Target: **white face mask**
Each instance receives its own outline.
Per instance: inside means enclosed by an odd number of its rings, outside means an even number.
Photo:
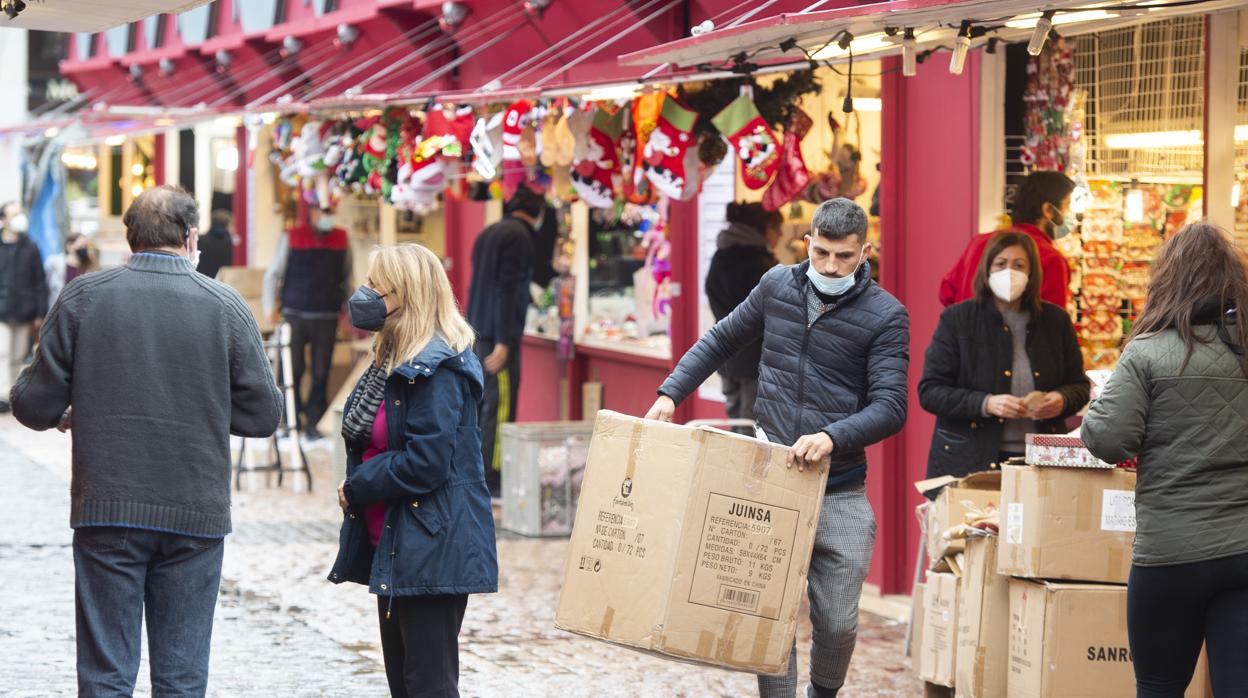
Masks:
[[[7,226],[10,231],[21,234],[28,232],[29,226],[29,219],[25,213],[17,213],[8,222]]]
[[[1011,303],[1019,299],[1028,285],[1029,275],[1018,270],[1012,269],[1004,269],[991,273],[989,277],[989,286],[994,295],[1003,302]]]

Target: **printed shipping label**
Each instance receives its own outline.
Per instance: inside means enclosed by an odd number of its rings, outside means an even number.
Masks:
[[[1008,503],[1007,508],[1006,537],[1007,543],[1017,545],[1023,545],[1024,511],[1024,503]]]
[[[1136,532],[1135,491],[1113,490],[1106,489],[1103,493],[1103,502],[1101,520],[1101,530],[1116,532]]]
[[[778,620],[788,578],[800,511],[724,495],[710,493],[690,593],[690,603],[718,608]]]

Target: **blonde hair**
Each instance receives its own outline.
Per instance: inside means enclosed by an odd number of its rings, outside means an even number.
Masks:
[[[368,277],[370,286],[379,293],[396,298],[399,307],[375,338],[373,347],[374,363],[387,371],[412,360],[421,353],[435,336],[441,336],[454,351],[461,352],[471,347],[476,335],[461,313],[440,259],[426,247],[411,242],[399,245],[375,248],[370,255]]]

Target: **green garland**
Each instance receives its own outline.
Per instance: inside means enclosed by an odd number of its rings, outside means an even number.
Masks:
[[[693,131],[700,138],[719,134],[710,119],[721,111],[740,95],[742,85],[749,84],[753,85],[753,99],[763,119],[775,130],[782,130],[796,104],[806,95],[818,92],[821,88],[820,82],[812,70],[795,71],[787,77],[777,80],[768,88],[761,87],[751,78],[742,78],[710,81],[697,88],[682,91],[681,99],[700,116]]]

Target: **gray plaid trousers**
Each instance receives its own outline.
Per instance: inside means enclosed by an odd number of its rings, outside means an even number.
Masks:
[[[808,592],[813,630],[811,657],[811,680],[821,688],[838,690],[843,685],[856,642],[860,595],[869,567],[876,535],[876,521],[863,484],[847,486],[826,495],[822,504],[809,573]],[[790,656],[788,674],[784,677],[758,676],[760,698],[794,698],[797,690],[797,655],[795,646]],[[812,687],[808,695],[816,696]]]

